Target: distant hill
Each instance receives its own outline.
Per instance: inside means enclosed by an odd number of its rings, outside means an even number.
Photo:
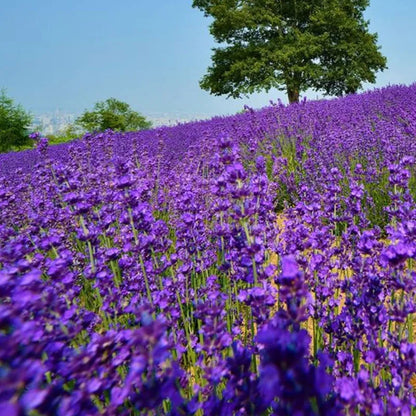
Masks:
[[[57,111],[35,115],[31,128],[34,131],[39,131],[43,134],[48,135],[56,134],[62,131],[76,120],[76,115],[71,113],[66,113],[59,110],[55,110]]]

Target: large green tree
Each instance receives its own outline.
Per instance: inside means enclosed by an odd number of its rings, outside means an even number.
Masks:
[[[151,122],[137,112],[133,111],[127,103],[118,100],[114,98],[110,98],[104,101],[96,103],[92,111],[85,111],[81,116],[76,119],[75,124],[88,131],[102,131],[109,129],[116,131],[132,131],[151,128]]]
[[[32,142],[29,136],[29,129],[32,119],[31,115],[24,110],[22,106],[15,104],[13,99],[7,96],[5,90],[0,90],[0,152],[4,152],[17,149],[24,146],[30,146]]]
[[[213,49],[212,64],[200,83],[201,87],[215,95],[225,95],[236,98],[257,91],[275,88],[286,91],[290,103],[299,101],[299,93],[308,89],[321,90],[327,95],[339,95],[356,92],[364,82],[375,83],[375,73],[386,68],[386,59],[380,52],[377,42],[377,34],[369,33],[368,28],[369,22],[364,19],[363,13],[369,4],[369,0],[193,0],[193,7],[199,8],[207,17],[211,17],[210,31],[219,46]]]

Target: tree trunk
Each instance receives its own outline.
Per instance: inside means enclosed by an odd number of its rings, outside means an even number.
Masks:
[[[287,89],[288,99],[290,104],[299,102],[299,89],[295,87],[287,87]]]

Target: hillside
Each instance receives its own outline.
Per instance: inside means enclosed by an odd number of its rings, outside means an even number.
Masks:
[[[0,414],[81,415],[117,414],[226,415],[291,415],[414,414],[416,377],[416,269],[416,105],[416,86],[397,86],[332,100],[307,102],[289,106],[277,105],[232,116],[125,134],[108,132],[50,148],[40,137],[35,150],[0,155],[0,382],[6,387],[0,399]]]

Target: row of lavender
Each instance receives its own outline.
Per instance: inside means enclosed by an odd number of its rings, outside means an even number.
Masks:
[[[416,155],[416,86],[396,87],[331,101],[312,102],[286,107],[279,105],[230,117],[125,135],[111,133],[89,136],[72,144],[48,147],[46,141],[38,138],[37,151],[0,155],[0,414],[19,415],[170,414],[174,415],[415,414],[416,348],[415,293],[416,221],[414,159]]]

